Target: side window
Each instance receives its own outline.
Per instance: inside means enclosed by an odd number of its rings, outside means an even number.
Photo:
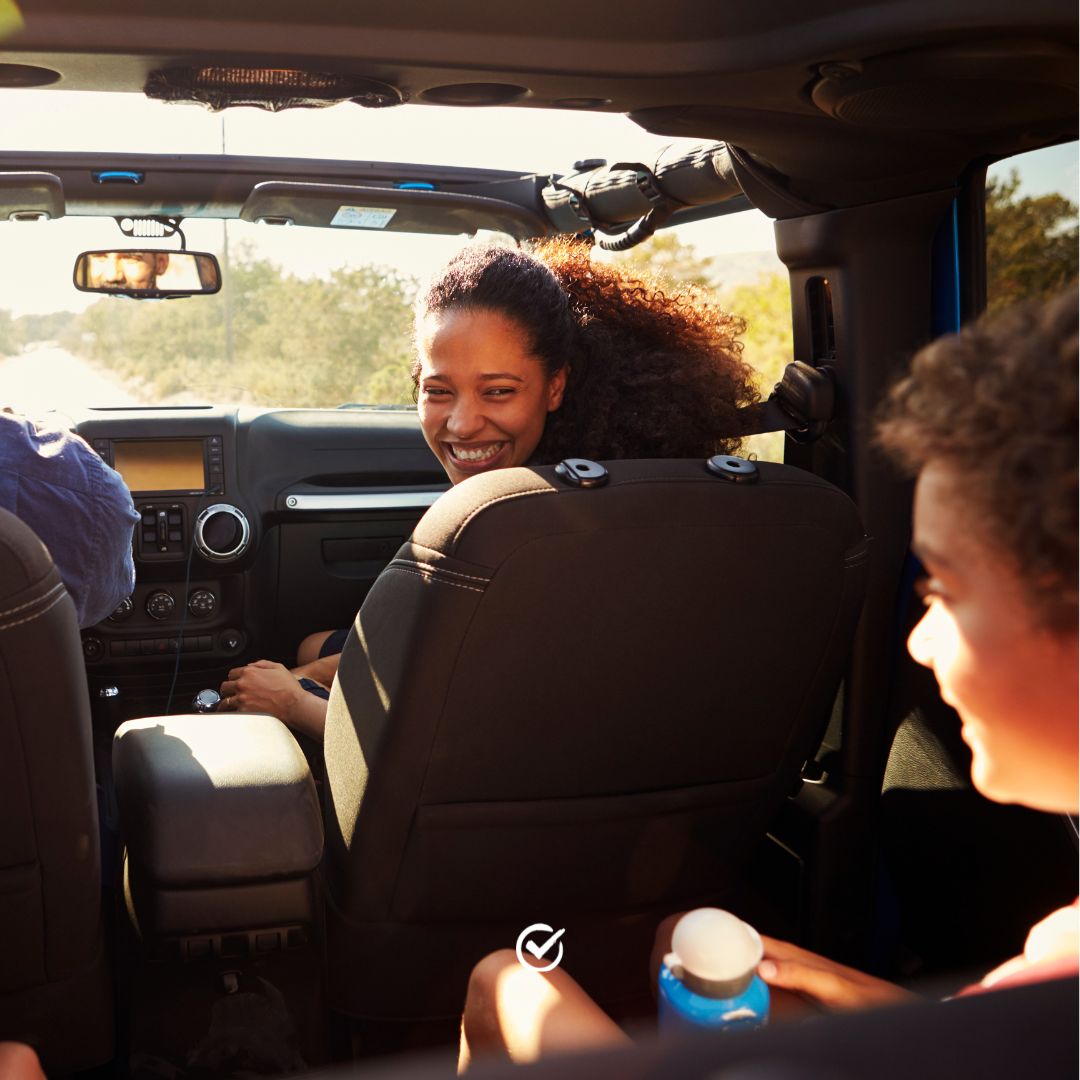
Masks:
[[[1078,143],[1072,142],[1003,159],[988,168],[986,186],[986,228],[987,306],[992,311],[1025,299],[1052,296],[1078,280]]]
[[[721,307],[745,320],[746,330],[742,337],[744,359],[756,370],[763,397],[768,395],[793,357],[791,305],[788,272],[776,255],[772,221],[759,211],[752,210],[666,229],[627,253],[611,257],[639,267],[680,284],[693,284],[709,290]],[[743,451],[764,460],[783,461],[784,433],[771,433],[746,439]]]

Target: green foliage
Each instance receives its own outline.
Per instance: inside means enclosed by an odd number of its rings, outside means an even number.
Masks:
[[[8,310],[0,309],[0,357],[5,357],[16,352],[19,344],[16,333],[15,324]]]
[[[1017,197],[1021,179],[1014,168],[1005,180],[988,182],[986,186],[987,287],[989,310],[1000,309],[1027,298],[1049,298],[1076,280],[1078,272],[1078,243],[1077,206],[1061,194]]]
[[[323,278],[300,278],[283,273],[274,263],[243,251],[231,261],[222,292],[216,296],[159,302],[106,298],[91,306],[80,318],[81,350],[126,377],[143,382],[152,401],[192,392],[209,400],[234,400],[254,404],[300,406],[334,406],[348,402],[382,403],[403,401],[401,386],[409,387],[408,368],[411,357],[411,305],[416,282],[383,268],[368,266],[336,269]]]
[[[715,257],[700,255],[694,247],[681,241],[675,233],[658,233],[644,243],[625,252],[615,255],[612,260],[616,264],[649,279],[654,278],[678,284],[712,288],[716,283]]]
[[[77,341],[77,314],[67,311],[61,311],[43,314],[30,314],[14,317],[7,310],[0,310],[0,357],[11,355],[19,351],[25,345],[36,342],[54,341],[65,348],[72,349]]]
[[[738,285],[723,291],[720,298],[724,307],[742,317],[746,323],[746,330],[743,336],[744,358],[757,371],[761,392],[767,395],[780,379],[787,364],[793,360],[792,314],[789,281],[784,273],[761,275],[754,283]]]

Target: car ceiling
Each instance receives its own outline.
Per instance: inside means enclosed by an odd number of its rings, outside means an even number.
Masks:
[[[58,89],[142,91],[153,72],[211,63],[347,74],[386,84],[407,102],[440,104],[477,103],[623,112],[654,133],[730,142],[761,163],[762,190],[750,196],[776,216],[874,201],[954,184],[971,159],[988,159],[1076,137],[1077,12],[1074,0],[903,0],[868,4],[849,0],[673,0],[619,0],[607,3],[554,0],[530,6],[497,0],[401,0],[389,6],[343,0],[191,0],[167,13],[138,0],[21,0],[24,27],[0,42],[0,88],[43,84]]]

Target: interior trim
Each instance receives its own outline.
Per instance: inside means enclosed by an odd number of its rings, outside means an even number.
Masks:
[[[443,491],[429,491],[325,494],[285,494],[285,507],[292,511],[335,511],[412,509],[429,507],[442,495]]]

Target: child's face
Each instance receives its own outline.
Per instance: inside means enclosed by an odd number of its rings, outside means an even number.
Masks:
[[[934,671],[943,699],[957,710],[963,722],[962,735],[973,751],[972,777],[976,788],[995,801],[1020,803],[1043,810],[1076,813],[1078,754],[1077,703],[1077,632],[1051,631],[1038,626],[1015,572],[964,502],[962,482],[945,466],[931,462],[921,473],[916,487],[912,546],[928,572],[922,586],[927,611],[909,637],[908,648],[914,659]]]

